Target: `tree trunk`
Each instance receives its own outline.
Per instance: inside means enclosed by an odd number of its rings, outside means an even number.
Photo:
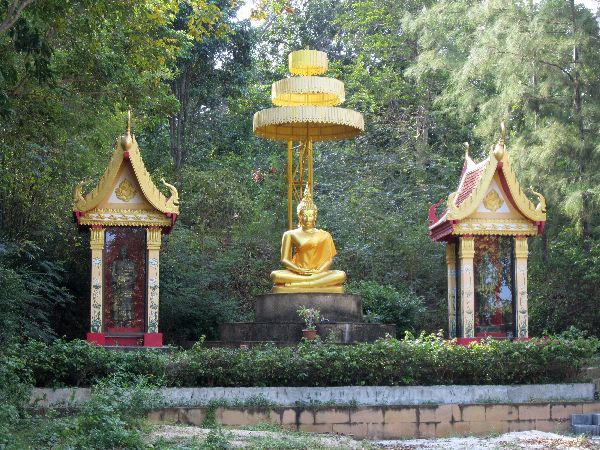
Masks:
[[[591,227],[590,220],[591,214],[590,209],[591,205],[589,191],[583,185],[586,179],[585,173],[588,160],[589,147],[585,141],[582,107],[581,79],[578,65],[580,64],[577,43],[577,26],[575,0],[570,0],[572,27],[572,32],[575,43],[572,50],[573,82],[573,104],[575,123],[577,127],[580,141],[582,145],[582,152],[579,158],[579,171],[578,182],[582,191],[582,204],[580,216],[582,235],[582,245],[584,252],[588,253],[590,249],[590,239]]]
[[[169,120],[170,130],[170,150],[173,160],[175,168],[178,171],[182,166],[188,153],[188,149],[186,144],[187,136],[186,132],[188,115],[189,94],[189,90],[191,75],[191,66],[186,64],[182,68],[181,73],[171,84],[172,92],[179,102],[180,108],[176,115],[172,116]]]

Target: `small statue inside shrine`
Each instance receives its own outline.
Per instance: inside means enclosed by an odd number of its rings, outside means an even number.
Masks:
[[[281,248],[281,262],[287,269],[273,271],[270,276],[274,283],[273,293],[294,292],[321,292],[344,293],[343,284],[347,278],[345,272],[337,270],[330,270],[336,251],[332,237],[327,231],[315,228],[317,216],[317,208],[313,201],[311,192],[307,186],[303,199],[298,205],[297,210],[299,221],[299,227],[284,233]]]
[[[114,261],[111,268],[112,290],[112,316],[113,326],[117,328],[125,328],[130,327],[133,319],[133,293],[135,285],[135,263],[127,257],[127,246],[122,246],[119,255]]]

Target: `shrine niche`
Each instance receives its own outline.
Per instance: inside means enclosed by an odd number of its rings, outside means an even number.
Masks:
[[[479,163],[474,163],[466,150],[465,161],[457,190],[449,195],[444,212],[438,217],[435,212],[441,201],[429,209],[429,235],[435,241],[446,242],[446,258],[448,273],[448,319],[450,337],[464,342],[489,336],[499,338],[528,338],[527,275],[528,238],[542,233],[546,219],[546,206],[544,197],[530,188],[530,193],[539,200],[535,206],[521,188],[513,170],[505,143],[503,123],[502,134],[497,144],[493,146],[487,158]]]
[[[179,214],[177,188],[161,180],[171,193],[168,198],[163,195],[153,182],[143,162],[135,137],[131,132],[131,117],[129,112],[128,126],[125,134],[117,140],[111,159],[105,172],[95,188],[84,196],[83,189],[88,182],[83,180],[75,189],[73,213],[80,229],[90,229],[91,264],[90,331],[87,335],[87,340],[102,345],[112,345],[158,347],[162,346],[162,334],[158,331],[159,313],[159,253],[161,245],[161,236],[170,232]]]

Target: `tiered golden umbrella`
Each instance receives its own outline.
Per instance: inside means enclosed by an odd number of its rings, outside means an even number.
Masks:
[[[326,72],[328,67],[327,55],[320,51],[306,49],[289,53],[289,71],[295,76],[272,83],[271,101],[276,107],[255,112],[253,119],[253,130],[257,136],[274,140],[287,141],[288,145],[288,214],[289,228],[293,228],[293,203],[301,201],[304,182],[308,185],[312,194],[313,187],[313,170],[312,141],[343,140],[352,138],[364,131],[364,120],[362,114],[356,111],[338,107],[345,99],[344,83],[334,78],[316,76]],[[300,143],[294,147],[294,142]]]

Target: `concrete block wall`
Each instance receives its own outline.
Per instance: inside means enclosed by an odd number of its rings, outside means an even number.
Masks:
[[[315,409],[300,407],[286,407],[269,409],[243,408],[217,408],[214,412],[216,422],[231,428],[265,422],[277,424],[290,429],[311,432],[344,434],[359,439],[392,439],[422,437],[445,437],[459,435],[471,435],[530,430],[536,430],[552,432],[569,431],[571,415],[600,412],[600,401],[592,402],[553,402],[509,404],[440,404],[370,407],[338,407]],[[149,413],[149,420],[155,423],[178,423],[202,426],[207,414],[207,408],[166,408]]]

